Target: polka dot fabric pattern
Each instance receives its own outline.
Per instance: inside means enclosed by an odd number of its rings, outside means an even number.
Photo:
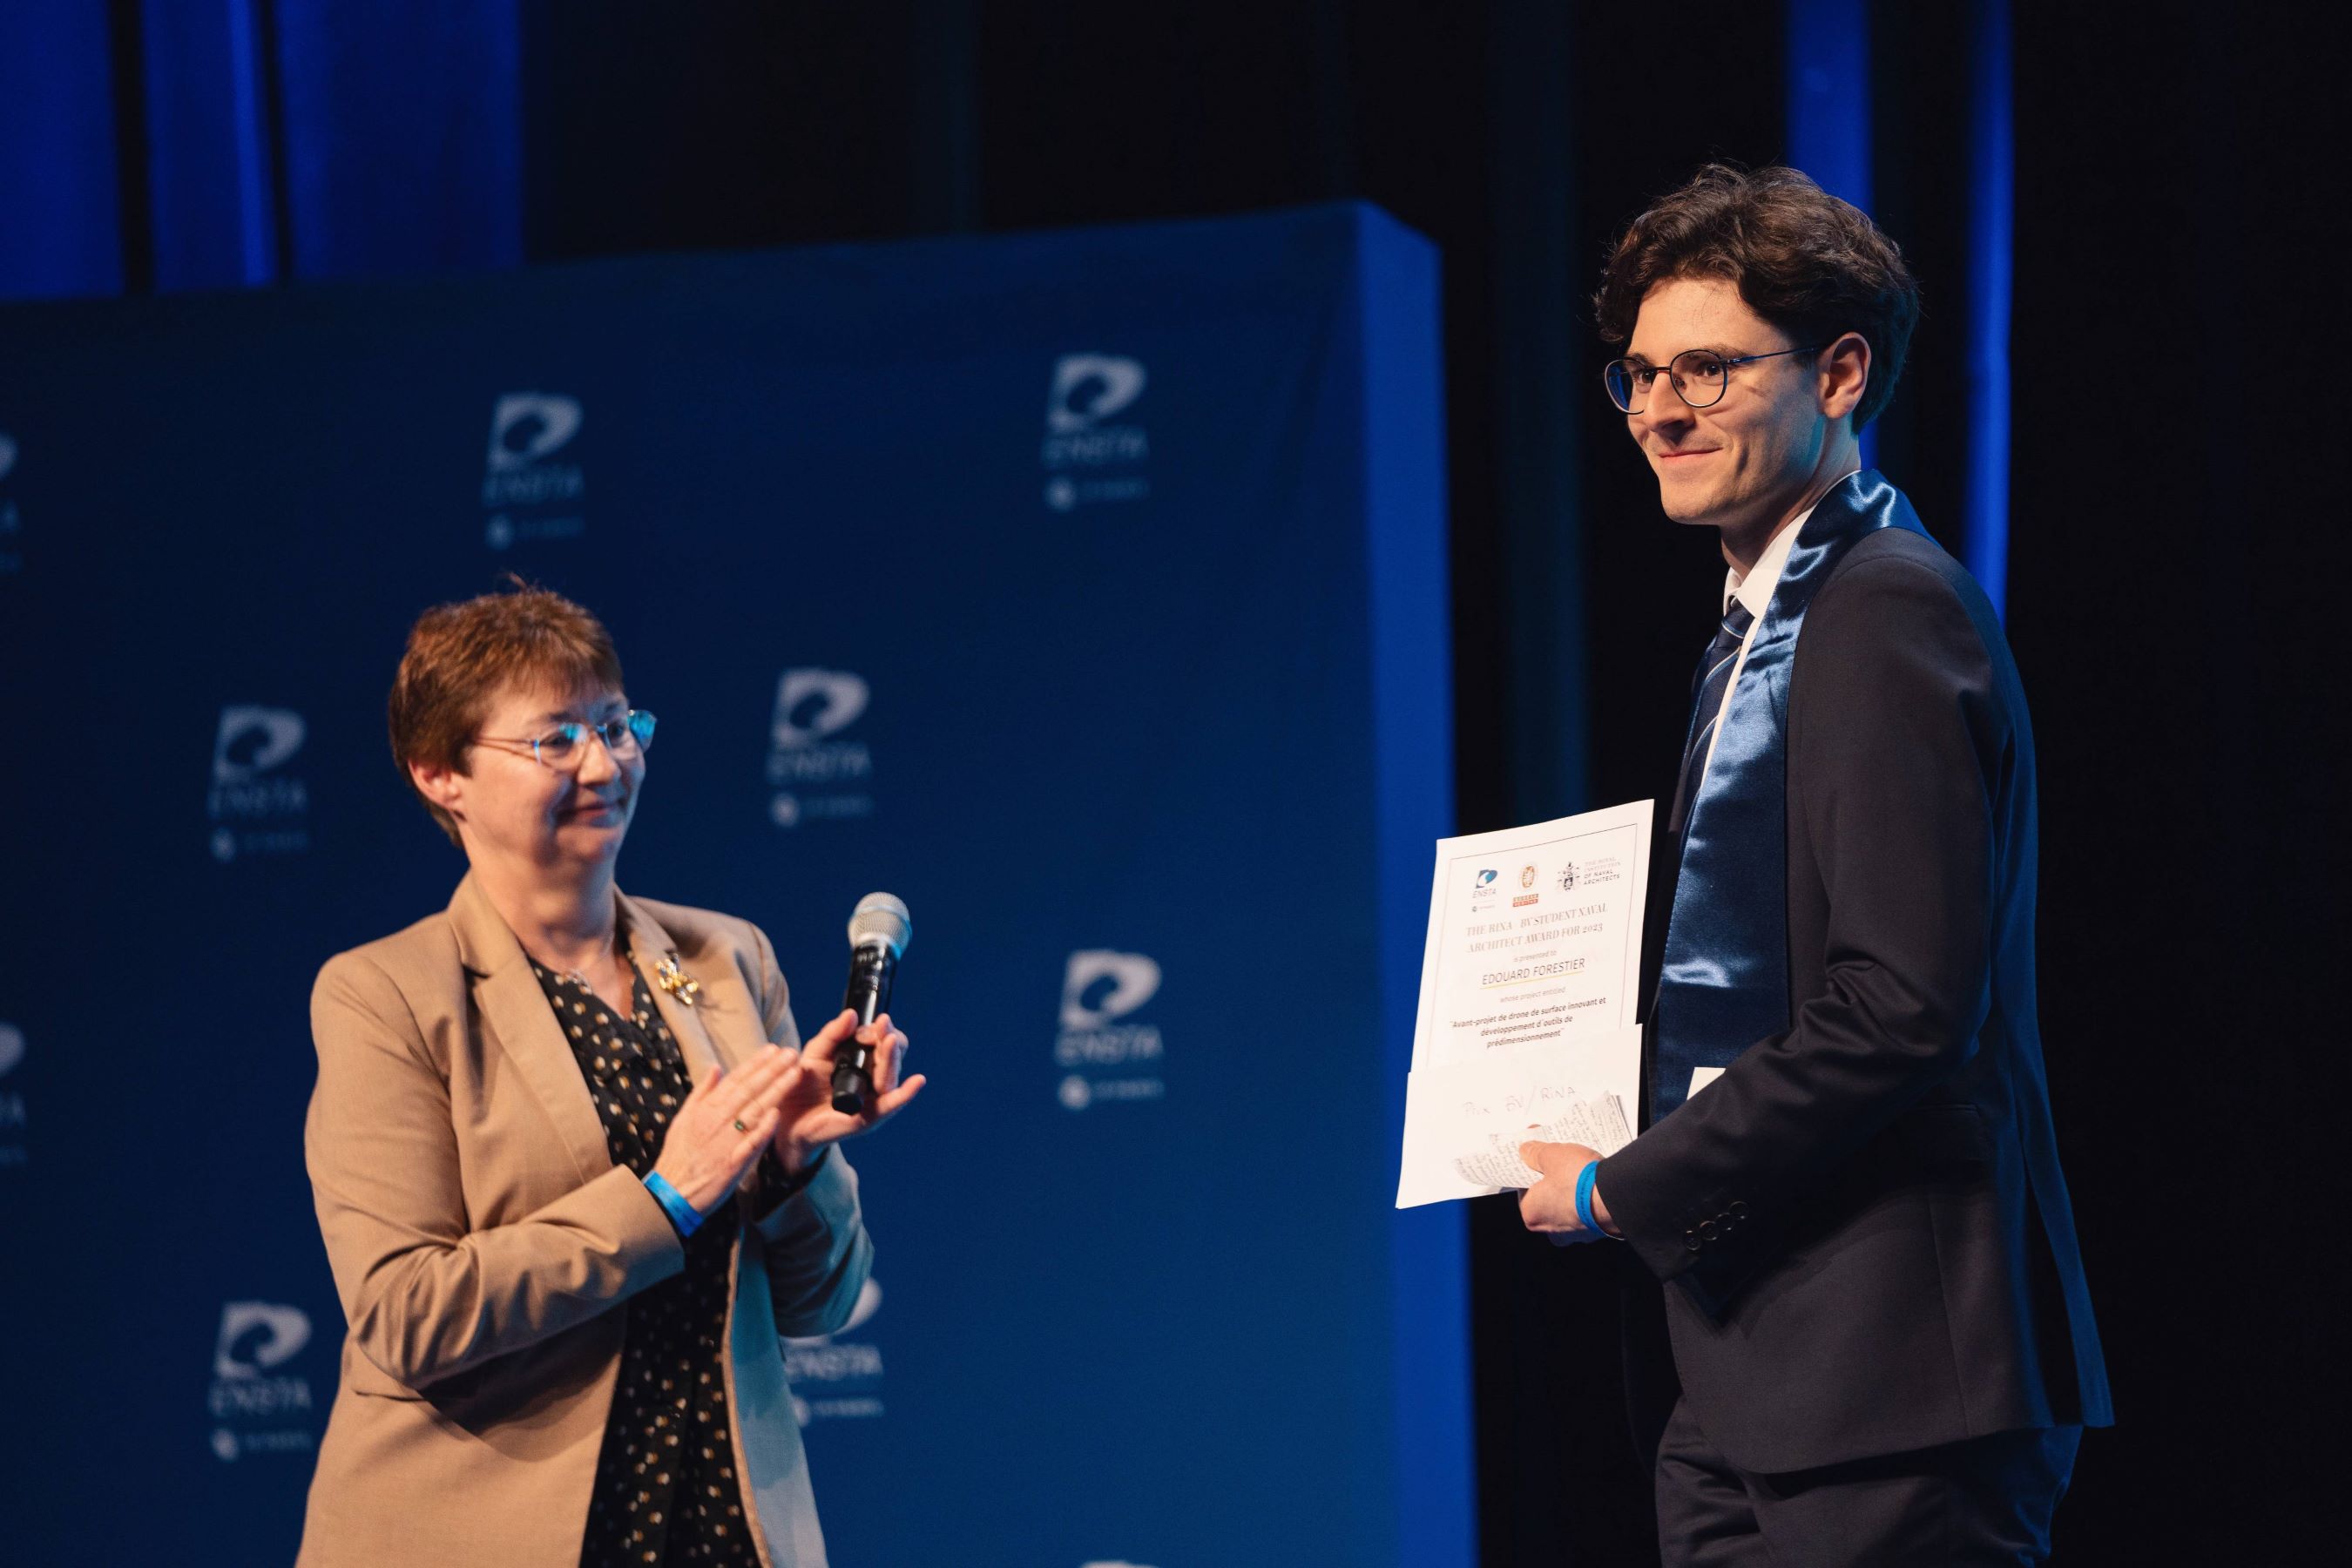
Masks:
[[[684,1272],[637,1295],[627,1303],[623,1357],[587,1517],[581,1560],[583,1568],[756,1568],[759,1560],[741,1500],[726,1399],[723,1354],[737,1224],[732,1197],[686,1241]],[[623,1017],[583,984],[533,963],[533,971],[571,1044],[603,1122],[611,1158],[642,1177],[653,1168],[671,1119],[692,1087],[680,1051],[641,975],[634,980],[633,1014]]]

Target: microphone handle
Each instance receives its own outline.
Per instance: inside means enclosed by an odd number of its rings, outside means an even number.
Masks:
[[[843,1006],[856,1012],[860,1027],[871,1024],[879,1014],[887,1009],[898,960],[884,942],[868,942],[854,947]],[[836,1058],[831,1086],[833,1108],[847,1115],[861,1113],[866,1098],[874,1092],[872,1074],[875,1048],[854,1038],[845,1043]]]

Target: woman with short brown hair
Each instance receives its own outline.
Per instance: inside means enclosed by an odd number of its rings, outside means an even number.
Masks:
[[[446,910],[329,961],[311,1001],[320,1069],[305,1140],[319,1218],[348,1321],[340,1386],[312,1485],[300,1560],[305,1568],[406,1563],[505,1568],[684,1563],[811,1568],[825,1561],[778,1336],[828,1333],[845,1321],[871,1267],[854,1173],[832,1144],[877,1125],[915,1096],[924,1079],[898,1080],[907,1040],[884,1016],[864,1028],[845,1010],[801,1048],[772,944],[747,921],[622,894],[613,871],[645,778],[654,716],[629,707],[611,637],[593,615],[558,595],[519,588],[431,610],[414,627],[388,703],[392,747],[404,779],[470,864]],[[831,1109],[831,1058],[853,1035],[877,1048],[874,1094],[856,1117]]]

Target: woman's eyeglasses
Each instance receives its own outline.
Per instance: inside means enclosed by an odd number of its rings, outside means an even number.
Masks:
[[[539,763],[559,773],[577,772],[587,755],[589,736],[595,735],[616,763],[637,759],[648,749],[656,729],[656,717],[649,711],[631,710],[625,715],[594,724],[566,721],[534,739],[477,737],[477,742],[509,749],[526,748]]]

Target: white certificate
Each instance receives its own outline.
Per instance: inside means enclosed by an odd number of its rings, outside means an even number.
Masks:
[[[1643,801],[1528,826],[1438,841],[1410,1080],[1399,1207],[1520,1187],[1536,1180],[1515,1152],[1522,1141],[1579,1142],[1611,1152],[1629,1141],[1641,1084],[1637,994],[1653,804]]]

